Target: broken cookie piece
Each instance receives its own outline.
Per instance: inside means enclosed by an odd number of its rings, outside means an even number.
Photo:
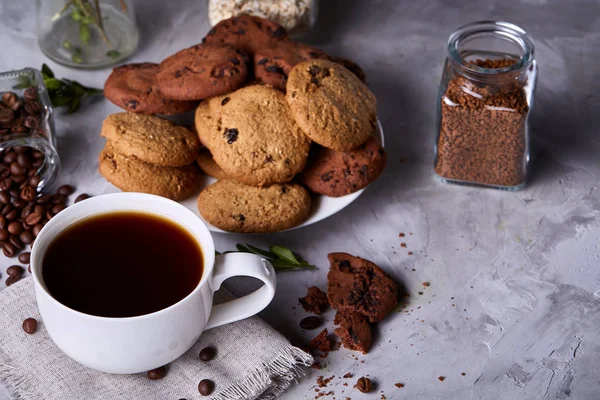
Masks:
[[[333,347],[333,343],[328,337],[328,330],[324,329],[310,342],[308,346],[309,350],[318,350],[324,353],[327,353],[334,350]]]
[[[317,315],[321,315],[327,309],[329,305],[327,295],[316,286],[308,287],[308,291],[306,296],[298,299],[300,303],[305,311],[313,313]]]
[[[361,314],[367,318],[369,322],[379,322],[397,307],[398,286],[381,268],[370,261],[344,253],[330,253],[328,257],[330,264],[330,270],[328,274],[328,299],[331,306],[342,313],[350,314],[355,313]]]
[[[333,323],[341,325],[339,328],[335,329],[335,333],[341,340],[344,347],[350,350],[360,351],[365,355],[371,347],[372,339],[371,328],[367,320],[362,314],[356,313],[343,313],[337,312]]]

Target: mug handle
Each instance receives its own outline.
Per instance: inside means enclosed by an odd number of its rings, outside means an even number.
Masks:
[[[245,296],[214,306],[206,326],[205,330],[247,318],[256,314],[264,309],[271,301],[275,295],[276,281],[275,272],[270,262],[256,255],[247,253],[230,253],[217,256],[209,285],[214,294],[226,279],[236,276],[247,276],[257,278],[265,284],[259,289]]]

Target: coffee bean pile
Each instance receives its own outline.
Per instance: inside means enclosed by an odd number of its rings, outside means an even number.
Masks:
[[[441,100],[441,120],[435,169],[437,175],[448,179],[488,185],[511,187],[524,183],[526,176],[525,166],[526,148],[526,126],[529,107],[524,87],[525,83],[513,76],[503,76],[509,73],[500,73],[486,81],[475,81],[459,75],[451,79]],[[473,61],[476,66],[490,69],[505,68],[515,63],[513,59],[488,60]]]
[[[14,92],[7,92],[3,93],[0,104],[0,137],[9,134],[24,133],[32,130],[36,133],[46,136],[46,132],[40,126],[43,107],[38,99],[37,90],[32,87],[25,90],[22,99]]]
[[[0,246],[4,255],[9,258],[17,257],[20,263],[29,264],[30,252],[20,253],[27,245],[31,246],[44,225],[53,217],[66,208],[68,197],[75,191],[71,185],[60,186],[55,194],[38,194],[38,188],[41,178],[38,173],[40,168],[44,163],[44,153],[28,146],[16,146],[0,151]],[[42,107],[38,100],[37,91],[33,88],[29,88],[24,91],[22,99],[15,92],[6,92],[2,95],[0,105],[0,138],[5,135],[32,131],[45,135],[45,131],[39,127],[42,116]],[[9,286],[21,279],[24,270],[19,266],[12,266],[7,269],[6,285]],[[76,202],[89,198],[88,194],[82,194],[74,201]]]

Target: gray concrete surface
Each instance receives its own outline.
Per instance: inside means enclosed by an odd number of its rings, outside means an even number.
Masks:
[[[410,294],[409,313],[397,313],[379,325],[373,349],[366,357],[342,349],[329,355],[323,371],[312,371],[282,397],[286,399],[315,398],[314,386],[317,375],[337,376],[328,386],[337,399],[373,399],[382,391],[388,399],[600,399],[600,186],[600,82],[600,1],[588,0],[450,1],[366,1],[322,0],[318,25],[306,40],[332,53],[352,59],[364,67],[379,103],[379,113],[386,135],[390,163],[381,179],[351,206],[325,221],[301,230],[270,236],[217,235],[217,249],[232,249],[235,243],[247,241],[257,245],[279,243],[291,247],[319,266],[319,270],[280,274],[277,297],[261,316],[300,346],[314,334],[299,330],[298,321],[305,316],[296,302],[310,284],[325,287],[328,252],[345,251],[373,260],[402,282]],[[432,178],[432,157],[437,89],[448,35],[461,24],[484,19],[499,19],[517,23],[529,31],[535,40],[540,75],[533,120],[533,175],[525,190],[515,193],[442,185]],[[131,61],[158,61],[177,50],[198,42],[208,29],[204,0],[144,1],[137,3],[143,41]],[[73,116],[58,115],[60,153],[64,166],[61,182],[75,183],[80,189],[96,195],[114,190],[96,173],[97,155],[103,143],[98,134],[102,118],[118,109],[105,101],[97,101]],[[0,70],[42,65],[46,60],[37,48],[33,1],[0,1]],[[93,86],[102,86],[109,71],[72,71],[50,63],[58,76],[67,76]],[[356,377],[368,374],[377,382],[377,395],[363,395],[351,388],[355,381],[339,378],[349,371]],[[252,282],[237,280],[227,285],[238,294],[253,288]],[[406,385],[401,390],[393,386],[396,381]],[[331,329],[332,312],[326,314]]]

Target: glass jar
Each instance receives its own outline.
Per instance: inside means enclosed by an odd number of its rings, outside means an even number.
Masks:
[[[468,184],[516,191],[525,185],[529,158],[529,118],[532,108],[537,75],[537,66],[534,56],[534,45],[527,33],[518,26],[506,22],[484,21],[463,26],[451,35],[448,42],[448,55],[443,69],[438,102],[438,127],[435,149],[434,172],[445,183]]]
[[[241,15],[251,15],[271,20],[280,24],[289,32],[290,36],[297,39],[307,34],[312,28],[316,21],[318,13],[318,0],[208,0],[208,16],[212,27],[222,20]]]
[[[30,154],[32,150],[27,150],[28,146],[33,148],[33,155],[27,163],[17,157],[12,157],[29,171],[28,179],[34,175],[38,176],[36,188],[38,193],[43,192],[50,188],[57,177],[60,167],[59,157],[56,148],[56,137],[54,131],[53,113],[48,93],[44,85],[42,75],[38,70],[27,68],[22,70],[0,73],[0,154],[4,163],[0,163],[0,190],[6,190],[2,184],[9,174],[6,168],[13,168],[5,157],[10,152]],[[17,182],[12,182],[9,189],[18,190]]]
[[[57,62],[74,68],[98,68],[113,65],[122,61],[131,55],[137,48],[139,37],[132,0],[36,0],[38,31],[38,43],[45,55]]]

